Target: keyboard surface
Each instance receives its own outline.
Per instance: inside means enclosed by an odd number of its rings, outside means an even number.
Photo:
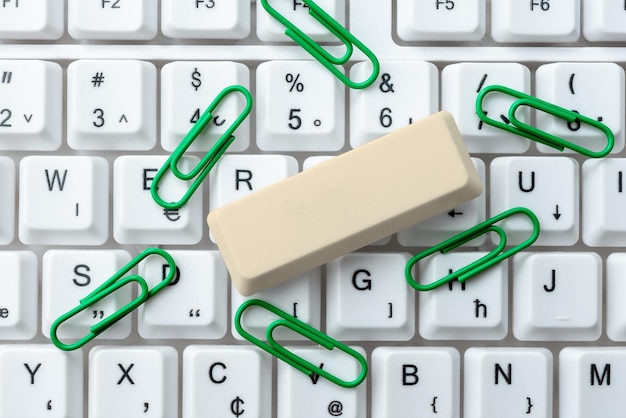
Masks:
[[[381,72],[369,88],[349,89],[283,33],[284,29],[254,0],[0,0],[0,259],[5,269],[0,280],[0,418],[45,417],[157,417],[362,418],[411,417],[492,418],[511,417],[610,418],[623,416],[626,367],[626,279],[626,236],[624,174],[626,3],[612,0],[322,0],[318,3],[378,56]],[[308,376],[257,349],[238,334],[233,324],[236,308],[246,299],[235,290],[205,221],[209,211],[441,110],[452,113],[483,182],[483,193],[475,199],[255,295],[350,346],[367,358],[369,371],[366,381],[353,389],[341,388],[318,374]],[[407,286],[403,271],[410,257],[508,209],[521,206],[534,210],[542,226],[536,244],[462,284],[454,280],[432,291],[418,292]],[[237,130],[232,145],[187,204],[178,210],[156,206],[149,189],[160,167],[219,92],[228,85],[242,85],[252,92],[253,110]],[[605,158],[589,158],[567,149],[563,152],[486,125],[476,115],[475,99],[482,88],[496,84],[524,92],[607,124],[615,136],[615,146]],[[82,348],[63,352],[50,342],[52,323],[148,247],[162,247],[176,260],[176,271],[158,254],[144,260],[134,269],[152,288],[168,277],[171,285]],[[359,373],[358,363],[346,353],[326,350],[290,330],[276,329],[277,339],[317,367],[350,380]],[[59,330],[58,338],[69,343],[90,334],[89,328],[129,303],[140,292],[130,284],[87,307]],[[434,254],[416,266],[421,281],[432,282],[487,254],[495,246],[492,235],[476,238],[448,254]],[[519,119],[594,151],[604,149],[607,137],[593,127],[523,107]],[[242,97],[228,97],[180,162],[181,171],[191,170],[246,104]],[[334,55],[342,56],[346,48],[309,16],[301,0],[269,1]],[[357,50],[342,70],[353,80],[364,80],[372,73],[367,58]],[[245,329],[262,340],[273,316],[256,308],[246,316]],[[511,97],[493,95],[482,108],[489,115],[508,124]],[[510,246],[531,234],[526,223],[510,220]],[[164,182],[161,190],[180,194],[185,185]],[[371,170],[385,171],[383,162],[371,161]]]

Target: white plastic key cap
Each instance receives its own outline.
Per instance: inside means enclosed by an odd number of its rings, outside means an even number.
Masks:
[[[127,155],[116,158],[114,163],[113,228],[114,237],[117,242],[129,244],[195,244],[202,238],[202,186],[193,194],[187,203],[178,209],[164,209],[154,201],[150,190],[153,179],[157,172],[166,161],[167,156],[151,156]],[[164,176],[158,188],[159,196],[166,201],[178,201],[188,189],[190,182],[180,181],[170,173]],[[182,158],[178,167],[184,173],[188,172],[200,161],[194,156],[187,156]]]
[[[227,272],[219,253],[214,251],[167,250],[176,262],[176,274],[172,282],[158,298],[151,299],[150,303],[140,306],[139,311],[138,331],[143,338],[155,338],[216,339],[225,336],[227,328]],[[155,286],[169,274],[168,265],[153,257],[140,265],[140,275],[145,278],[151,288]]]
[[[257,99],[256,103],[257,119],[257,144],[263,151],[337,151],[343,147],[345,141],[344,122],[344,86],[325,68],[315,61],[268,61],[260,64],[257,68]]]
[[[3,180],[0,184],[0,195],[5,200],[5,204],[0,207],[0,245],[5,245],[10,243],[14,239],[16,216],[15,218],[16,198],[16,168],[12,159],[8,157],[0,156],[0,176]]]
[[[624,147],[624,122],[625,102],[624,95],[619,93],[625,89],[625,70],[616,63],[556,63],[541,65],[536,72],[536,97],[602,122],[609,127],[616,139],[612,152],[620,152]],[[594,151],[603,150],[607,144],[606,134],[597,128],[578,122],[569,122],[540,111],[536,111],[536,124],[539,129]],[[538,149],[543,152],[561,153],[556,149],[539,143]],[[574,152],[565,148],[564,152]]]
[[[544,348],[525,347],[505,348],[501,347],[495,348],[472,347],[465,352],[464,363],[464,418],[523,418],[531,416],[541,418],[552,418],[553,370],[553,360],[552,353]],[[566,402],[573,402],[575,396]]]
[[[29,1],[19,0],[2,0],[0,7],[0,39],[52,39],[52,40],[60,38],[63,34],[64,28],[64,0],[33,0]]]
[[[537,215],[541,228],[541,232],[536,242],[539,245],[571,245],[578,241],[579,235],[579,166],[577,161],[568,157],[498,157],[493,160],[490,167],[491,183],[491,198],[490,213],[497,214],[513,207],[521,206],[529,208]],[[506,228],[509,233],[510,243],[521,242],[527,238],[531,232],[528,223],[522,223],[516,218],[505,221]]]
[[[350,144],[353,148],[365,143],[436,112],[439,108],[438,89],[438,72],[434,64],[423,61],[382,61],[380,75],[371,88],[350,90]],[[364,79],[368,77],[367,71],[371,71],[371,63],[361,62],[354,65],[351,69],[350,79]]]
[[[606,260],[606,335],[613,341],[626,341],[626,307],[622,302],[621,296],[626,290],[626,281],[623,273],[626,266],[626,253],[613,253],[608,256]]]
[[[491,36],[498,42],[531,42],[535,43],[562,42],[572,42],[578,40],[580,33],[580,0],[532,0],[528,1],[510,0],[493,0],[491,6]]]
[[[248,67],[240,63],[230,62],[202,62],[187,61],[169,63],[163,66],[161,73],[161,144],[166,151],[173,151],[178,145],[218,94],[227,86],[240,85],[249,88],[250,76]],[[204,128],[188,149],[190,151],[198,151],[207,152],[241,113],[245,106],[242,94],[235,93],[224,98],[214,113],[213,122]],[[228,148],[229,152],[246,150],[250,142],[249,118],[246,118],[234,133],[235,139]]]
[[[179,0],[161,0],[161,29],[164,35],[171,38],[225,39],[241,39],[247,37],[250,32],[251,5],[249,0],[195,0],[183,2]]]
[[[68,67],[67,118],[67,144],[74,149],[93,150],[147,150],[153,148],[156,143],[156,68],[152,63],[134,60],[81,60],[72,62]]]
[[[460,416],[460,354],[455,348],[447,347],[378,347],[373,350],[371,359],[372,405],[372,416],[377,417],[410,418],[418,416],[427,416],[454,418]]]
[[[272,402],[272,358],[261,350],[247,346],[222,346],[191,345],[185,348],[183,355],[183,387],[182,404],[183,418],[201,418],[206,416],[208,411],[217,416],[234,416],[262,418],[271,416]]]
[[[0,279],[0,340],[27,340],[33,338],[37,332],[38,296],[37,259],[34,253],[26,251],[0,251],[0,263],[3,267],[3,273]]]
[[[514,257],[513,302],[513,331],[516,338],[525,341],[544,341],[549,340],[568,341],[574,340],[594,341],[600,337],[602,330],[602,261],[598,254],[589,252],[523,252]]]
[[[445,66],[441,74],[442,85],[442,109],[449,111],[454,117],[470,153],[523,153],[530,147],[530,140],[510,133],[482,122],[476,114],[476,99],[479,91],[483,88],[490,85],[501,85],[530,94],[530,71],[526,66],[516,63],[458,63]],[[493,93],[485,96],[483,103],[483,109],[488,117],[501,122],[506,122],[509,109],[515,98],[501,94]],[[524,122],[530,122],[528,110],[524,108],[519,110],[517,114],[519,119]]]
[[[62,116],[63,76],[61,66],[52,62],[33,60],[1,60],[0,65],[0,138],[0,150],[30,150],[50,151],[59,148],[62,138]],[[3,10],[0,4],[0,17]]]
[[[83,388],[84,384],[83,355],[81,349],[70,352],[60,350],[51,344],[18,345],[9,344],[0,346],[0,418],[24,418],[39,417],[62,418],[83,418]]]
[[[589,41],[626,41],[626,5],[621,2],[616,1],[612,2],[600,2],[593,0],[582,0],[583,11],[582,15],[583,21],[583,35]]]
[[[448,0],[436,0],[428,2],[418,2],[410,0],[399,0],[397,6],[397,33],[401,40],[408,41],[477,41],[483,38],[486,28],[486,18],[485,11],[486,0],[472,0],[468,1]]]
[[[352,253],[329,262],[326,267],[327,277],[327,293],[326,332],[341,340],[408,340],[413,337],[415,330],[415,293],[406,283],[403,272],[410,255],[398,253]]]
[[[88,413],[90,418],[104,418],[130,416],[155,417],[165,418],[178,416],[178,355],[176,350],[169,346],[125,346],[121,347],[95,346],[89,354]]]
[[[99,0],[95,1],[73,0],[68,0],[68,31],[71,36],[76,39],[107,40],[149,40],[155,37],[157,33],[157,2],[152,0]]]
[[[104,158],[87,156],[27,156],[20,161],[19,199],[19,239],[26,244],[77,245],[102,245],[108,238],[109,192],[109,182],[108,163]]]
[[[42,314],[42,333],[49,338],[51,325],[59,316],[78,306],[81,300],[112,276],[130,261],[130,256],[125,250],[50,250],[44,253],[42,264]],[[57,336],[64,343],[70,339],[75,340],[81,338],[90,333],[90,328],[128,304],[131,300],[131,285],[119,289],[107,297],[88,307],[80,313],[64,322],[57,328]],[[122,339],[129,336],[131,328],[131,321],[129,316],[120,320],[102,334],[102,338],[109,339]]]

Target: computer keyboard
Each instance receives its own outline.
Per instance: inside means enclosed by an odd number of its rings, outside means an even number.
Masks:
[[[284,28],[262,8],[260,0],[0,0],[0,263],[4,268],[0,282],[0,418],[89,417],[398,418],[402,417],[499,418],[507,417],[610,418],[623,416],[626,367],[626,280],[626,234],[624,181],[626,3],[615,0],[321,0],[317,3],[377,55],[381,74],[365,89],[349,89],[284,33]],[[366,381],[353,388],[339,387],[318,374],[308,376],[246,342],[232,326],[236,310],[246,299],[235,290],[205,220],[209,211],[441,110],[453,114],[485,189],[478,198],[255,295],[362,353],[370,365]],[[417,291],[406,284],[404,269],[410,257],[509,208],[531,208],[542,224],[538,240],[530,247],[465,282],[451,281],[432,291]],[[241,85],[252,92],[253,110],[235,132],[236,139],[188,203],[176,210],[156,206],[149,188],[159,168],[219,92],[228,85]],[[177,263],[171,284],[82,348],[64,352],[50,343],[51,324],[148,247],[163,247]],[[488,85],[501,85],[538,97],[606,124],[616,138],[609,156],[593,159],[565,148],[563,152],[485,124],[476,115],[476,96]],[[327,350],[282,326],[274,335],[297,356],[350,381],[359,373],[359,363],[342,351]],[[436,254],[417,263],[418,278],[429,284],[487,254],[498,242],[485,234],[446,254]],[[592,127],[522,106],[518,116],[545,131],[598,152],[608,144],[605,135]],[[59,339],[68,343],[88,335],[91,327],[128,304],[140,291],[129,284],[90,306],[59,329]],[[181,161],[181,171],[190,170],[244,108],[244,98],[228,97]],[[308,13],[303,0],[269,0],[270,4],[338,57],[346,48]],[[171,266],[155,254],[133,269],[153,288],[171,274]],[[350,80],[366,80],[373,68],[365,55],[357,49],[343,69]],[[495,93],[483,102],[486,115],[507,123],[512,98]],[[258,310],[246,314],[244,327],[263,340],[272,315]],[[511,246],[531,233],[525,223],[507,222]],[[164,181],[162,191],[184,192],[185,183]],[[371,170],[384,172],[385,164],[372,160]]]

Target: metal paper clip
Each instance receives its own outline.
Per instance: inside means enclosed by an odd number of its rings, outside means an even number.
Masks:
[[[523,207],[516,207],[501,213],[451,238],[412,257],[408,262],[405,269],[405,277],[410,286],[417,290],[424,291],[431,290],[453,280],[463,282],[531,245],[538,238],[540,231],[539,221],[534,213],[530,209]],[[462,268],[449,274],[444,277],[429,284],[420,284],[412,277],[412,267],[422,259],[437,252],[446,253],[488,232],[493,232],[497,234],[500,240],[496,247],[486,255]],[[531,236],[523,242],[504,252],[507,242],[506,232],[500,227],[494,224],[516,214],[526,215],[532,223],[533,229]]]
[[[586,156],[595,158],[604,157],[611,151],[614,145],[614,134],[605,124],[583,115],[510,88],[499,85],[491,85],[482,89],[479,93],[476,100],[476,112],[481,121],[490,125],[541,143],[561,151],[567,148]],[[580,146],[520,121],[515,115],[517,110],[521,106],[527,106],[544,112],[564,120],[569,123],[576,122],[589,125],[600,130],[606,135],[608,145],[602,150],[596,152]],[[512,96],[518,99],[510,107],[508,113],[508,119],[513,126],[487,117],[482,107],[483,97],[492,92],[498,92]]]
[[[308,376],[318,375],[340,386],[348,388],[357,386],[365,379],[368,368],[366,359],[359,353],[353,349],[290,315],[276,307],[264,301],[257,299],[249,299],[242,303],[236,311],[234,321],[235,327],[241,336],[270,354],[287,363]],[[345,381],[331,374],[327,371],[294,354],[275,341],[273,334],[274,330],[281,326],[286,327],[329,350],[335,347],[356,359],[360,363],[361,371],[358,377],[352,381]],[[258,306],[276,315],[280,318],[270,323],[266,329],[266,343],[255,337],[242,328],[241,318],[245,310],[252,305]]]
[[[375,54],[344,27],[326,12],[312,0],[301,0],[304,5],[309,8],[309,14],[326,28],[340,40],[346,46],[346,53],[341,57],[334,56],[324,49],[315,41],[269,5],[268,0],[260,0],[263,7],[270,15],[287,28],[284,33],[290,37],[332,73],[342,82],[349,87],[355,89],[362,89],[372,84],[379,74],[380,68],[379,62]],[[362,82],[354,82],[346,76],[336,67],[346,63],[352,55],[354,50],[354,45],[368,57],[372,64],[373,70],[369,78]]]
[[[169,285],[176,273],[176,268],[174,260],[170,254],[159,248],[147,248],[111,277],[84,298],[79,301],[79,305],[62,315],[53,322],[50,331],[50,337],[55,346],[67,352],[81,347],[96,337],[140,305]],[[137,283],[141,289],[140,293],[136,298],[126,305],[96,324],[90,327],[88,334],[74,343],[66,344],[60,341],[57,336],[57,329],[62,323],[131,282]],[[165,279],[150,290],[145,279],[138,275],[122,277],[149,255],[158,255],[164,258],[169,266],[169,272]]]
[[[222,90],[207,108],[183,139],[154,177],[150,188],[152,196],[155,202],[165,209],[175,210],[185,205],[213,167],[235,138],[232,134],[236,129],[250,113],[252,106],[252,95],[245,87],[238,85],[233,85]],[[200,133],[213,119],[213,112],[229,93],[238,92],[244,95],[246,102],[245,108],[194,168],[189,173],[182,173],[178,168],[179,161]],[[194,179],[187,191],[178,202],[165,202],[158,194],[158,185],[168,170],[172,172],[174,176],[183,181]]]

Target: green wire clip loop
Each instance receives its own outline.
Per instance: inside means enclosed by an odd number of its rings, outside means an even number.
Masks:
[[[412,257],[408,262],[405,269],[405,277],[410,286],[417,290],[428,291],[441,286],[453,280],[463,282],[531,245],[538,238],[540,231],[539,221],[534,213],[530,209],[523,207],[516,207],[501,213],[457,235]],[[466,243],[488,232],[495,232],[500,238],[499,244],[486,255],[462,268],[443,277],[429,284],[420,284],[413,278],[412,269],[415,264],[424,258],[437,252],[445,254]],[[530,220],[533,226],[533,230],[531,236],[521,243],[506,251],[503,251],[507,243],[506,233],[501,227],[494,224],[516,214],[526,215]]]
[[[476,101],[476,112],[481,121],[490,125],[541,143],[561,151],[567,148],[579,153],[588,157],[597,158],[603,157],[610,153],[614,145],[614,134],[605,124],[583,115],[510,88],[499,85],[491,85],[482,89],[478,94]],[[563,119],[567,122],[578,122],[589,125],[600,130],[606,135],[607,141],[606,147],[600,151],[593,151],[527,124],[516,118],[516,111],[521,106],[527,106],[557,117]],[[508,113],[508,119],[513,126],[487,117],[482,107],[483,97],[492,92],[498,92],[518,98],[510,107]]]
[[[290,315],[276,307],[264,301],[257,299],[249,299],[242,303],[236,311],[234,319],[235,327],[241,336],[250,342],[309,376],[318,375],[340,386],[348,388],[357,386],[365,379],[368,369],[367,361],[362,355],[353,349]],[[327,371],[292,353],[277,342],[273,336],[274,329],[282,326],[286,327],[329,350],[337,348],[354,358],[360,363],[361,371],[358,377],[352,381],[345,381],[331,374]],[[242,328],[241,321],[244,311],[249,307],[254,305],[260,307],[274,314],[280,318],[270,323],[266,329],[266,343],[255,337]]]
[[[81,347],[96,337],[132,311],[169,285],[176,273],[176,268],[174,260],[170,254],[159,248],[147,248],[111,277],[84,298],[79,301],[79,305],[59,317],[51,324],[50,337],[54,345],[60,349],[70,351]],[[141,289],[139,295],[129,303],[91,327],[88,334],[74,343],[68,344],[61,342],[57,336],[57,329],[64,322],[124,286],[132,282],[137,283]],[[150,290],[145,279],[138,275],[123,276],[149,255],[158,255],[164,258],[169,266],[169,272],[166,278]]]
[[[249,114],[252,107],[252,95],[245,87],[238,85],[233,85],[222,90],[207,108],[185,136],[153,178],[150,189],[152,197],[157,204],[166,209],[173,210],[178,209],[188,202],[192,195],[197,189],[213,167],[234,140],[233,133]],[[245,108],[194,168],[189,173],[182,173],[178,168],[178,163],[184,154],[204,128],[213,120],[213,113],[226,96],[235,92],[239,92],[246,98]],[[185,181],[195,179],[181,199],[176,202],[165,202],[158,194],[158,185],[169,169],[176,178]]]
[[[323,48],[309,36],[269,5],[268,0],[260,0],[261,5],[269,14],[284,26],[286,27],[285,34],[290,37],[348,87],[355,89],[361,89],[367,87],[372,84],[379,74],[380,69],[380,65],[376,55],[351,33],[312,0],[301,0],[303,4],[309,8],[309,14],[326,28],[340,40],[346,46],[346,53],[341,57],[335,57]],[[336,67],[346,63],[353,54],[355,46],[369,58],[373,68],[370,77],[361,82],[356,82],[345,76],[341,70]]]

